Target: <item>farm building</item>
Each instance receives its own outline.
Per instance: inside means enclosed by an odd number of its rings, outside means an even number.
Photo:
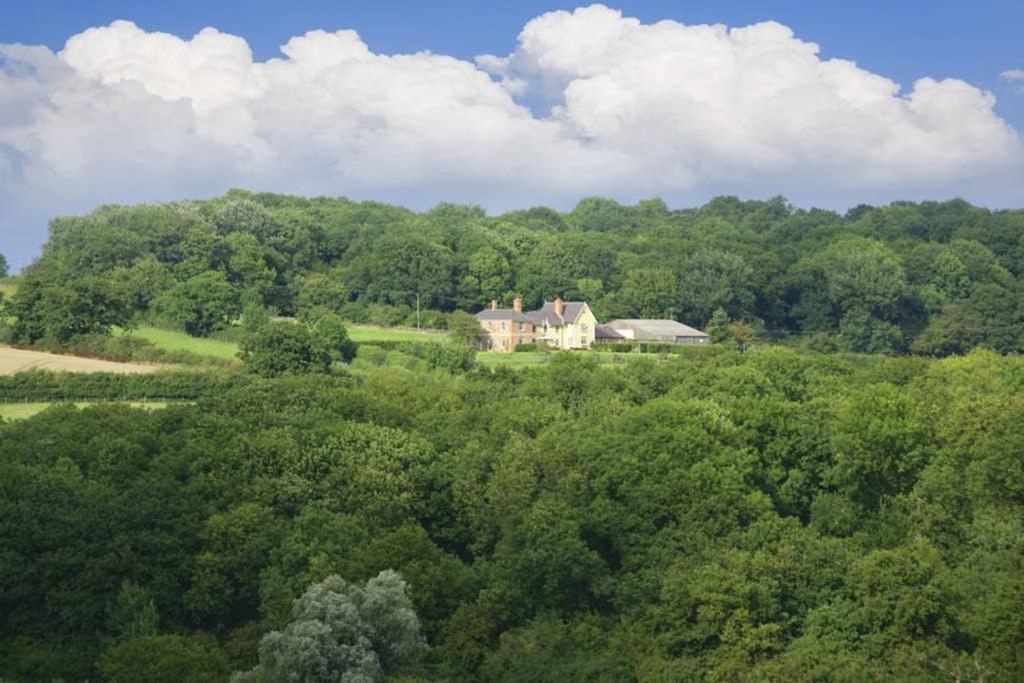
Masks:
[[[705,344],[710,342],[707,334],[699,330],[673,320],[663,319],[619,319],[608,322],[603,326],[613,330],[627,340],[662,342],[682,344]]]

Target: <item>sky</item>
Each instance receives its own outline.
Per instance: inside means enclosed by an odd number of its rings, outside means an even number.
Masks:
[[[209,197],[233,188],[390,201],[422,210],[443,200],[483,204],[491,213],[542,204],[568,210],[583,196],[598,194],[629,202],[660,195],[673,207],[698,205],[718,193],[760,198],[782,194],[798,205],[842,209],[863,202],[956,197],[993,207],[1024,207],[1024,55],[1018,36],[1024,13],[1020,0],[961,2],[792,1],[622,2],[597,5],[536,1],[424,2],[109,2],[0,0],[0,249],[17,268],[37,256],[51,216],[86,212],[99,204]]]

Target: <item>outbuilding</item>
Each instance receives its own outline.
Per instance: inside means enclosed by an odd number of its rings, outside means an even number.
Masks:
[[[610,328],[627,340],[645,341],[684,344],[709,344],[709,337],[705,332],[673,320],[663,319],[619,319],[607,322],[604,326]]]

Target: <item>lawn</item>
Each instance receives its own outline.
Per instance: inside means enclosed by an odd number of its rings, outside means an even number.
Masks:
[[[433,331],[421,331],[405,328],[388,328],[366,325],[347,324],[350,339],[356,342],[362,342],[371,343],[381,341],[417,341],[444,342],[448,339],[445,333]]]
[[[192,337],[183,332],[173,331],[147,326],[143,326],[129,331],[115,329],[114,333],[119,335],[128,334],[144,338],[153,343],[156,347],[170,351],[189,351],[198,355],[210,356],[224,359],[237,360],[238,345],[234,343],[220,340]]]
[[[59,405],[62,403],[30,402],[28,403],[0,403],[0,419],[18,420],[27,418],[40,412],[53,405]],[[167,403],[163,402],[129,402],[126,404],[135,407],[143,407],[147,409],[157,409],[166,407]],[[75,407],[84,407],[93,404],[90,402],[74,402]]]

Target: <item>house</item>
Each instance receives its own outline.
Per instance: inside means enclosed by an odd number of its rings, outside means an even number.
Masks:
[[[541,308],[525,314],[532,323],[534,340],[538,342],[545,342],[557,349],[587,349],[594,342],[597,329],[597,321],[586,302],[578,301],[564,301],[559,297],[552,302],[545,302]]]
[[[661,319],[618,319],[605,324],[627,340],[662,342],[681,344],[709,344],[709,338],[707,334],[701,331],[673,320]]]
[[[512,309],[498,308],[498,300],[492,300],[490,309],[479,312],[475,316],[480,322],[483,333],[482,347],[487,350],[504,351],[513,351],[520,343],[529,343],[533,341],[534,333],[533,323],[522,311],[522,302],[521,298],[515,298]]]

